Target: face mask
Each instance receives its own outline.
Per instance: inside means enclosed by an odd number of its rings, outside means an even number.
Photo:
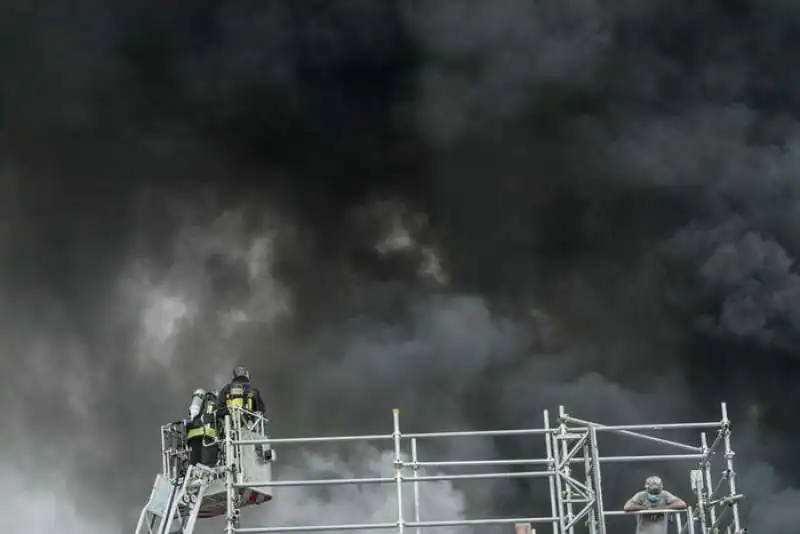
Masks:
[[[654,493],[650,492],[647,497],[648,501],[652,503],[656,503],[660,501],[661,499],[660,495],[658,492]]]

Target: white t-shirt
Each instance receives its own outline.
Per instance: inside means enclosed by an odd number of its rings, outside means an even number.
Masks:
[[[640,513],[636,515],[636,520],[637,524],[635,534],[668,534],[668,514],[655,511],[652,514]],[[669,505],[678,500],[674,495],[666,491],[662,490],[658,496],[661,502],[653,503],[648,502],[648,491],[640,491],[631,498],[630,502],[649,507],[661,507]]]

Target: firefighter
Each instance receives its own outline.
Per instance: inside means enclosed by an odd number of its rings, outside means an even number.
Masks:
[[[229,413],[230,408],[235,407],[242,408],[248,412],[255,414],[263,414],[265,410],[264,403],[260,394],[259,390],[252,385],[249,372],[244,366],[236,366],[233,371],[232,376],[232,381],[221,389],[219,393],[219,403],[223,413]]]
[[[202,464],[211,467],[216,466],[218,459],[218,453],[216,415],[218,402],[215,394],[200,388],[194,391],[192,401],[190,405],[190,416],[187,422],[187,443],[190,449],[190,465]]]
[[[252,423],[259,416],[263,416],[265,409],[264,403],[259,390],[252,385],[249,372],[244,366],[235,366],[232,375],[232,381],[221,389],[219,393],[219,403],[220,407],[217,416],[222,420],[226,414],[239,412],[231,412],[231,408],[238,407],[247,411],[241,415],[242,420],[234,423],[234,427],[238,427],[238,424]],[[261,444],[255,445],[256,455],[263,461],[268,461],[273,458],[271,449],[267,449]]]

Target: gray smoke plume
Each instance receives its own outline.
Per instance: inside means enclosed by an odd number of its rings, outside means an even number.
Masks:
[[[148,2],[0,8],[0,304],[4,419],[0,524],[10,532],[126,532],[133,526],[159,465],[157,428],[183,414],[193,388],[221,386],[234,364],[247,364],[264,392],[276,436],[390,432],[392,407],[400,407],[403,431],[541,427],[542,410],[565,405],[577,416],[609,423],[717,419],[720,399],[730,403],[747,525],[762,534],[787,534],[797,522],[797,461],[793,458],[798,297],[797,78],[791,56],[800,15],[792,4],[782,1],[709,3],[568,1],[422,2],[208,2],[176,7]],[[272,503],[243,513],[245,524],[393,521],[393,487],[327,491],[282,488]],[[517,480],[423,486],[423,519],[550,514],[546,482]],[[382,474],[391,468],[389,444],[368,446],[280,449],[280,478]],[[617,508],[656,470],[674,493],[689,499],[687,465],[609,465],[603,472],[607,507]],[[541,438],[421,442],[424,459],[461,459],[543,456]],[[602,454],[660,453],[660,448],[603,435]],[[214,532],[220,521],[209,521],[201,531]],[[611,527],[631,528],[627,517]]]

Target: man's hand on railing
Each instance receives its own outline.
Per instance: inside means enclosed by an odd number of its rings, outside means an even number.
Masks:
[[[633,512],[646,510],[650,507],[648,505],[644,505],[640,503],[636,502],[628,502],[624,507],[624,512]]]

